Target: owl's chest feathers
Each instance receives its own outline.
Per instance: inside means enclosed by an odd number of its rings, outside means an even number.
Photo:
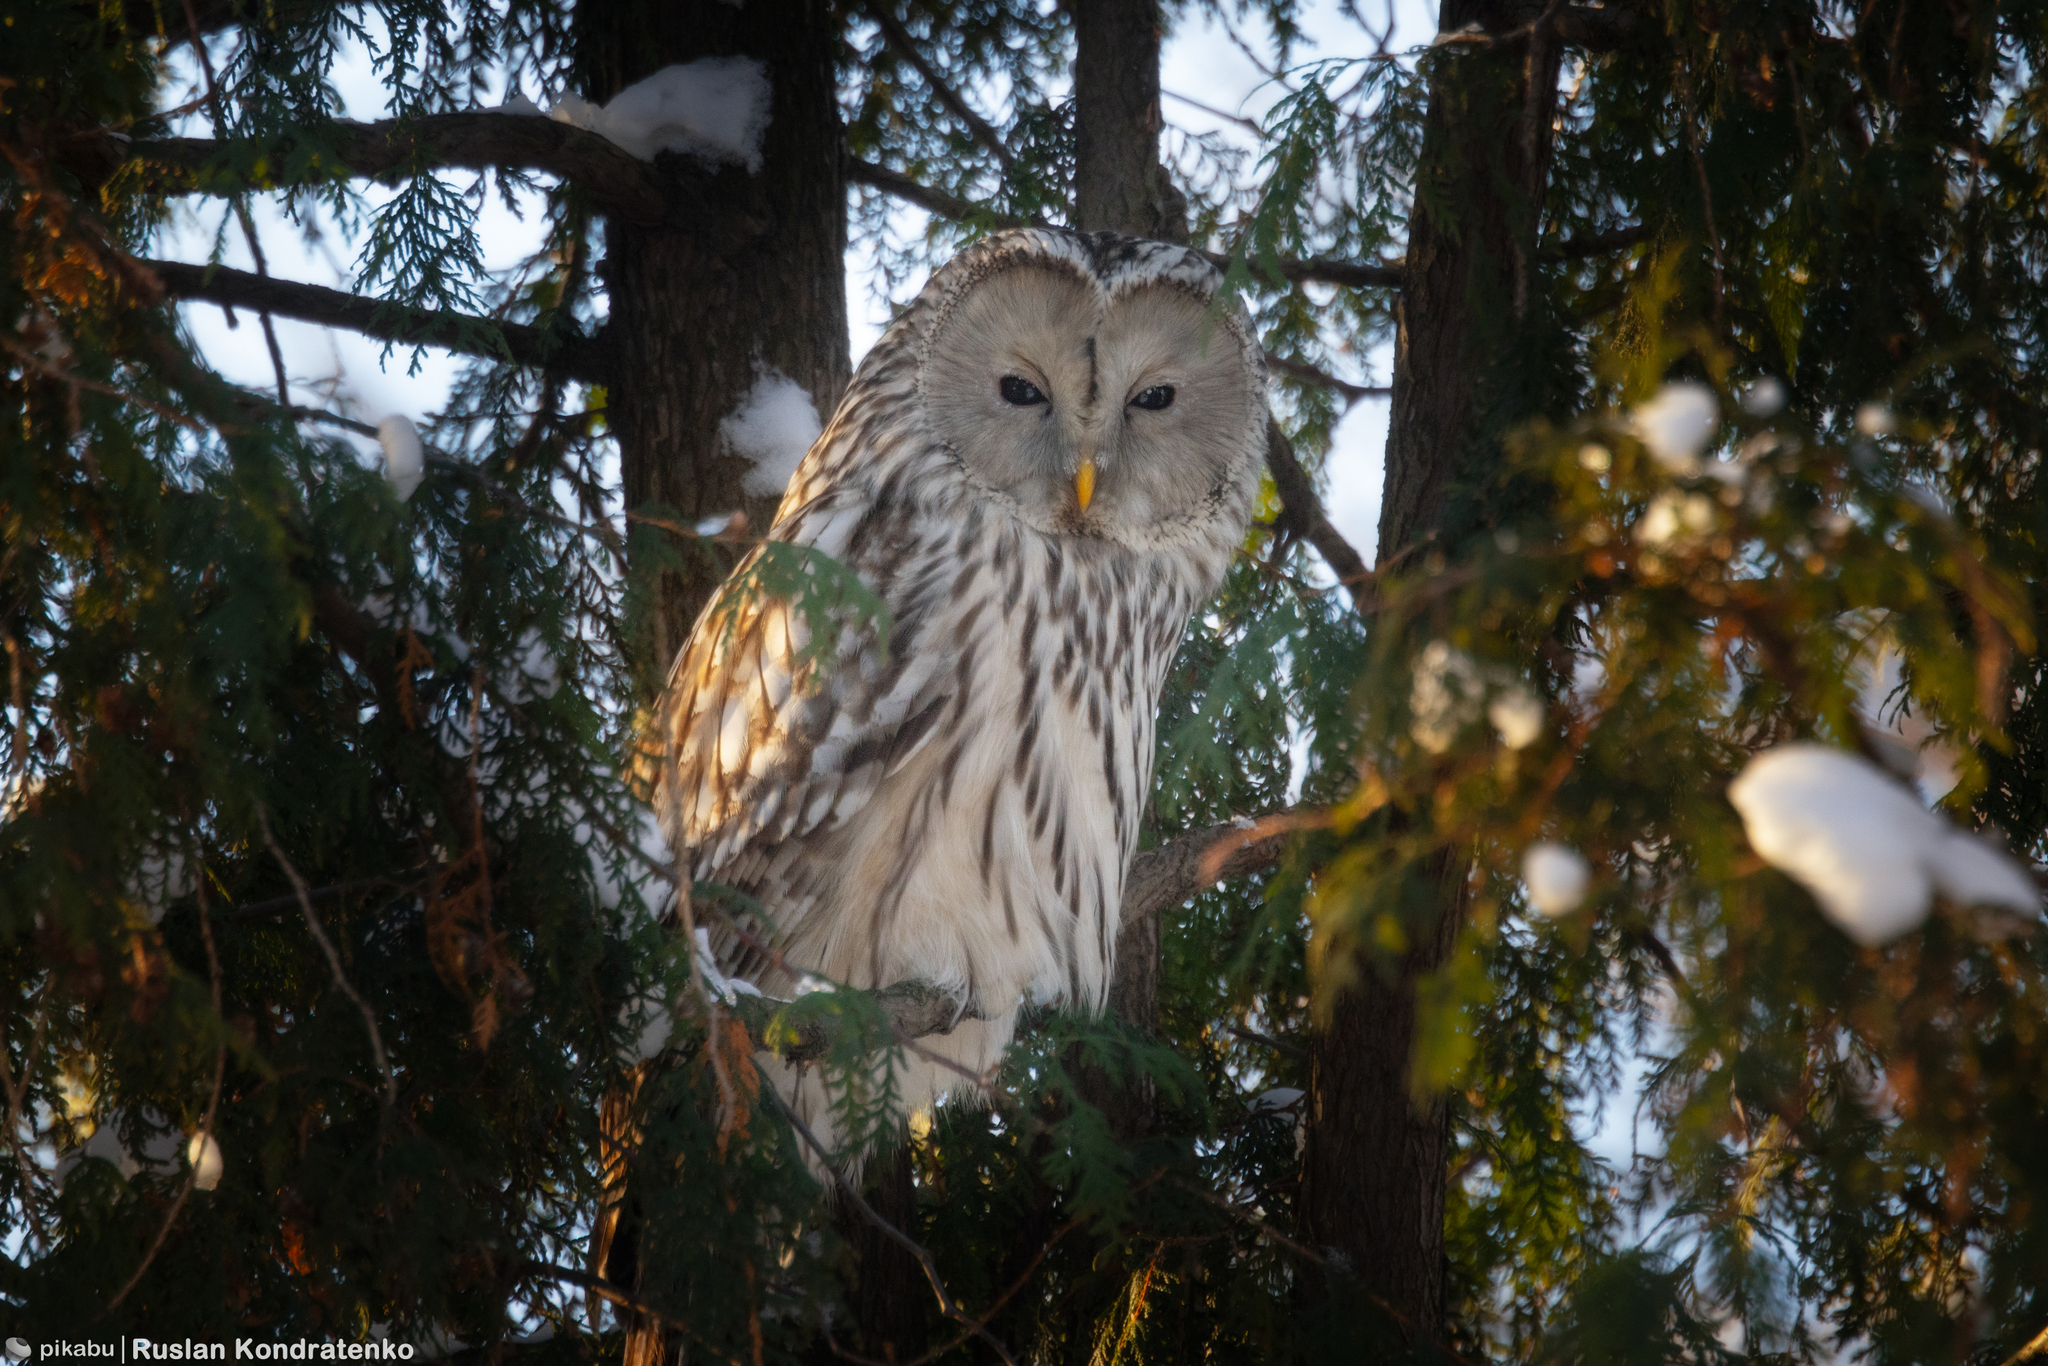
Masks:
[[[880,782],[865,809],[822,842],[816,853],[839,868],[841,886],[861,891],[815,948],[819,967],[833,975],[878,986],[914,974],[959,992],[984,1013],[1000,1013],[1026,995],[1099,1007],[1112,971],[1123,884],[1149,785],[1157,698],[1187,618],[1211,585],[1108,543],[1053,539],[990,519],[931,559],[912,553],[880,588],[896,616],[892,656],[941,654],[951,666],[933,674],[915,748]]]

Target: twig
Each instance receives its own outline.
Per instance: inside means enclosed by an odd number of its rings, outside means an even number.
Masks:
[[[983,1340],[1009,1366],[1016,1366],[1015,1359],[981,1323],[966,1313],[949,1294],[929,1253],[919,1244],[886,1220],[865,1201],[851,1182],[831,1162],[831,1156],[804,1122],[781,1099],[772,1088],[764,1088],[760,1095],[778,1109],[808,1146],[813,1150],[844,1196],[885,1236],[910,1253],[919,1263],[946,1317],[973,1329],[973,1335]]]
[[[1256,121],[1240,114],[1233,114],[1199,100],[1162,88],[1161,95],[1247,129],[1256,135],[1263,136],[1263,130]]]
[[[183,7],[190,31],[190,42],[203,75],[216,136],[225,138],[228,128],[210,59],[191,0],[183,0]],[[274,368],[279,403],[289,409],[291,403],[286,368],[271,316],[267,310],[258,309],[259,321]],[[259,276],[268,278],[267,264],[247,204],[246,195],[230,195],[230,204],[240,224]],[[234,322],[230,311],[229,322]]]
[[[257,822],[266,845],[291,882],[310,931],[329,962],[335,983],[356,1005],[362,1016],[373,1052],[375,1063],[383,1078],[386,1110],[395,1108],[397,1101],[396,1083],[373,1011],[347,977],[340,957],[313,908],[310,893],[305,882],[274,837],[264,807],[259,803],[256,807]]]
[[[1699,132],[1697,111],[1688,60],[1680,59],[1676,69],[1689,152],[1702,198],[1703,221],[1709,244],[1712,285],[1712,319],[1716,334],[1724,332],[1724,303],[1725,289],[1723,244],[1716,225],[1711,192]]]
[[[207,430],[207,424],[149,399],[104,383],[80,376],[51,364],[11,338],[0,337],[0,348],[22,363],[51,379],[71,386],[102,394],[145,409],[166,420],[200,432]]]
[[[46,978],[38,999],[36,1021],[19,1082],[12,1077],[5,1046],[5,1018],[0,1015],[0,1085],[6,1089],[8,1143],[21,1174],[24,1209],[28,1214],[39,1249],[47,1251],[50,1246],[34,1186],[41,1169],[30,1161],[20,1142],[21,1106],[33,1077],[36,1059],[40,1054],[48,1019],[48,998],[54,984],[54,974]]]
[[[222,1041],[217,1050],[215,1074],[207,1107],[200,1127],[196,1152],[188,1149],[188,1172],[149,1249],[128,1280],[109,1302],[109,1308],[118,1307],[138,1283],[162,1248],[184,1204],[195,1187],[200,1167],[205,1160],[212,1136],[224,1079],[227,1045]],[[216,945],[211,929],[203,869],[195,882],[202,938],[208,957],[212,1002],[216,1024],[222,1024],[222,977]]]
[[[529,1259],[518,1264],[515,1274],[540,1276],[577,1286],[609,1302],[687,1333],[689,1329],[687,1321],[665,1311],[654,1308],[605,1278],[550,1263]]]
[[[1014,157],[994,128],[981,118],[943,78],[924,55],[919,46],[890,10],[884,0],[869,0],[862,6],[876,22],[887,42],[913,65],[944,106],[965,124],[973,138],[997,157],[1007,173],[1014,179],[1019,169]]]
[[[1319,1252],[1285,1235],[1264,1220],[1235,1205],[1226,1199],[1188,1180],[1177,1177],[1174,1184],[1246,1224],[1263,1236],[1315,1265],[1323,1265],[1327,1259]]]
[[[173,297],[239,304],[325,326],[346,328],[374,338],[406,345],[429,345],[533,367],[552,368],[573,379],[603,383],[610,371],[605,345],[596,338],[547,331],[539,327],[442,310],[420,309],[302,282],[273,279],[226,267],[163,261],[140,261]]]
[[[2023,1366],[2023,1363],[2038,1361],[2048,1356],[2048,1328],[2044,1328],[2041,1332],[2031,1339],[2015,1353],[2004,1361],[2000,1366]]]

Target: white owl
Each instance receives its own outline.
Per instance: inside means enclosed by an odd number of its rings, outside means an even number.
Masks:
[[[808,638],[801,610],[758,595],[713,601],[675,662],[657,724],[666,753],[655,809],[687,875],[742,890],[767,908],[786,963],[857,988],[921,979],[957,996],[965,1018],[925,1046],[977,1074],[999,1059],[1027,999],[1100,1009],[1110,982],[1123,888],[1149,786],[1157,700],[1189,615],[1212,593],[1246,534],[1262,470],[1267,414],[1264,357],[1242,310],[1217,303],[1220,273],[1188,249],[1119,236],[1027,228],[987,238],[946,264],[864,360],[833,420],[793,474],[769,538],[814,547],[851,567],[887,605],[893,622],[884,651],[872,630],[845,629],[821,667],[798,662]],[[799,1116],[829,1136],[829,1110],[816,1071],[764,1059],[764,1069]],[[959,1073],[913,1056],[898,1076],[906,1107],[926,1105],[960,1082]],[[782,996],[794,983],[726,935],[723,966]]]

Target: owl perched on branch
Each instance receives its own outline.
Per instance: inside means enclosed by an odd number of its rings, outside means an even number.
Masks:
[[[793,474],[769,539],[817,549],[848,566],[886,606],[889,619],[845,618],[816,650],[805,610],[784,597],[727,591],[708,608],[675,662],[657,722],[665,756],[655,807],[683,870],[754,897],[772,917],[772,942],[788,966],[863,989],[917,979],[955,995],[963,1017],[951,1034],[924,1043],[973,1074],[999,1059],[1026,1000],[1100,1009],[1111,979],[1123,889],[1149,787],[1157,700],[1187,620],[1216,587],[1246,532],[1261,474],[1267,417],[1264,358],[1246,315],[1216,300],[1221,274],[1190,250],[1121,236],[1027,228],[987,238],[946,264],[864,360],[833,420]],[[764,1070],[814,1131],[832,1132],[817,1073],[764,1059]],[[916,1108],[961,1083],[959,1072],[913,1055],[898,1074],[903,1105]],[[728,932],[719,953],[725,968],[783,996],[795,983]]]

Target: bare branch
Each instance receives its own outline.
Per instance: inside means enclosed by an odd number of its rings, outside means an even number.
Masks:
[[[1023,220],[994,213],[977,204],[920,183],[909,176],[848,154],[843,163],[848,181],[869,185],[946,219],[1002,227],[1028,226]],[[1245,262],[1255,276],[1273,283],[1300,283],[1317,282],[1349,287],[1400,287],[1402,276],[1401,264],[1369,264],[1318,257],[1303,259],[1283,258],[1278,263],[1278,277],[1255,259]],[[1202,252],[1203,256],[1221,268],[1228,268],[1234,258],[1224,253]]]
[[[326,182],[341,176],[396,180],[429,170],[510,168],[545,172],[572,183],[606,214],[638,224],[659,224],[676,211],[688,213],[702,196],[690,194],[691,175],[667,175],[599,135],[544,116],[474,111],[367,123],[339,120],[321,127],[288,128],[262,142],[237,143],[195,138],[130,139],[106,129],[74,134],[58,143],[62,161],[89,184],[101,184],[129,161],[140,163],[142,189],[165,194],[228,194]],[[260,180],[221,169],[222,156],[232,150],[247,154],[236,165],[263,166]]]
[[[980,205],[926,185],[905,174],[847,154],[842,162],[848,182],[864,184],[924,209],[935,216],[952,221],[976,223],[998,228],[1034,226],[1026,220],[995,213]]]
[[[1269,370],[1301,382],[1329,389],[1342,395],[1349,404],[1367,398],[1382,398],[1390,396],[1392,388],[1385,386],[1363,386],[1350,383],[1319,367],[1301,360],[1267,354],[1266,361]]]
[[[1277,421],[1269,418],[1267,460],[1282,506],[1274,526],[1284,535],[1301,537],[1315,547],[1343,585],[1355,605],[1374,576],[1359,554],[1330,522],[1311,483]]]
[[[548,333],[537,327],[445,311],[421,310],[310,284],[272,279],[225,267],[148,260],[144,263],[172,296],[257,309],[318,324],[341,327],[394,343],[435,345],[458,352],[506,359],[518,364],[552,369],[581,381],[602,382],[608,372],[606,349],[600,339]]]
[[[924,55],[918,44],[892,13],[884,0],[871,0],[862,7],[876,22],[886,41],[913,65],[943,105],[966,126],[973,138],[992,153],[1013,177],[1018,171],[1016,160],[995,129],[977,114],[943,78]]]

